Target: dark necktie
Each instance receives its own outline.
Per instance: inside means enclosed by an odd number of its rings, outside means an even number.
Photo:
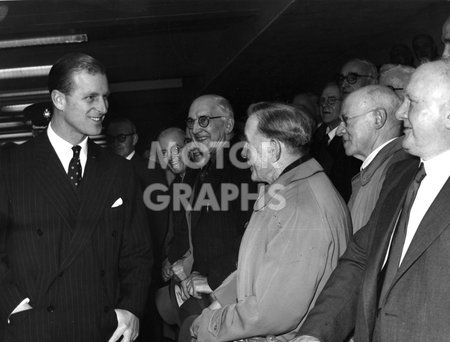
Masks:
[[[80,153],[81,147],[77,145],[72,147],[73,152],[73,156],[69,164],[68,175],[71,182],[74,187],[77,188],[81,182],[82,176],[82,167],[80,161]]]
[[[386,293],[390,287],[399,267],[399,265],[406,236],[408,222],[411,208],[417,194],[421,182],[426,175],[425,170],[422,163],[414,179],[410,185],[407,192],[400,217],[396,226],[392,240],[388,258],[384,267],[380,274],[380,279],[379,283],[381,287],[381,292],[379,298],[380,304],[385,297]]]

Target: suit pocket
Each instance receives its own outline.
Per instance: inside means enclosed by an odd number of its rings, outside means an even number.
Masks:
[[[5,342],[21,342],[32,341],[34,340],[30,334],[29,323],[31,317],[34,313],[35,308],[29,310],[25,310],[11,315],[9,319],[11,323],[7,325],[5,336]]]

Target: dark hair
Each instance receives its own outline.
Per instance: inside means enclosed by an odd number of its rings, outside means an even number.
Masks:
[[[130,119],[123,117],[114,117],[116,118],[112,118],[107,125],[107,127],[109,127],[113,125],[123,125],[128,126],[128,128],[132,130],[133,133],[137,133],[136,126]]]
[[[293,106],[280,103],[259,102],[251,105],[247,111],[248,116],[255,115],[258,119],[258,131],[268,138],[276,139],[282,142],[290,148],[292,152],[296,153],[300,152],[304,153],[308,144],[311,140],[314,124],[314,120],[306,113],[301,109]]]
[[[51,68],[48,78],[48,88],[50,93],[55,89],[65,94],[69,94],[72,90],[73,86],[73,79],[72,75],[75,73],[84,71],[93,75],[99,73],[105,75],[106,71],[105,67],[97,60],[90,56],[82,53],[71,53],[60,58]]]

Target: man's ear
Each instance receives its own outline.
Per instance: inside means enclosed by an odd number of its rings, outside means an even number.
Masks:
[[[65,94],[56,89],[51,92],[51,98],[54,105],[58,110],[64,110],[66,102]]]
[[[138,140],[138,134],[136,133],[134,133],[132,137],[133,137],[133,146],[135,146],[137,144]]]
[[[226,122],[225,133],[227,134],[231,134],[233,130],[234,126],[234,119],[232,118],[227,118]]]
[[[387,120],[387,113],[385,109],[383,108],[377,108],[374,112],[375,124],[375,128],[377,129],[381,129],[385,124]]]
[[[281,155],[281,142],[275,139],[271,139],[270,142],[271,152],[272,162],[276,162],[280,159]]]

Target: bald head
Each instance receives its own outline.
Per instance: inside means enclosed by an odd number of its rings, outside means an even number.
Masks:
[[[345,121],[338,128],[337,134],[343,137],[345,151],[347,155],[353,156],[361,160],[365,160],[373,151],[386,142],[401,135],[401,123],[395,117],[395,113],[400,104],[400,100],[393,90],[384,86],[376,85],[372,85],[361,88],[352,93],[344,100],[341,113]]]

